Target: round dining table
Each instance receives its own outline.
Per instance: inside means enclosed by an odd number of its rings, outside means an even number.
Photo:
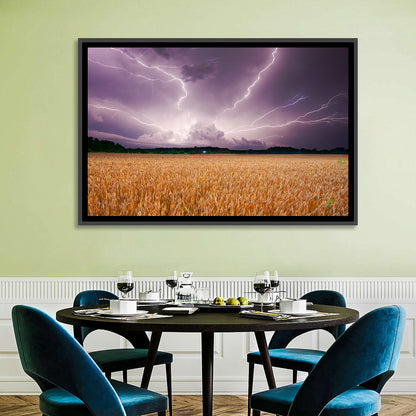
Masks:
[[[148,388],[153,367],[161,336],[163,332],[196,332],[201,334],[202,376],[202,392],[203,416],[212,416],[214,352],[214,334],[228,332],[254,332],[269,388],[275,388],[276,386],[265,334],[266,331],[280,331],[300,329],[316,329],[347,324],[355,322],[359,316],[358,311],[349,308],[323,305],[314,305],[307,308],[326,313],[286,320],[273,320],[246,318],[235,312],[199,311],[191,315],[179,315],[163,318],[131,319],[116,319],[93,315],[82,316],[73,314],[74,310],[84,308],[69,308],[57,311],[56,319],[63,323],[78,326],[85,326],[110,330],[115,329],[125,331],[150,331],[151,335],[147,360],[141,383],[141,388]],[[163,307],[153,307],[152,311],[163,313]]]

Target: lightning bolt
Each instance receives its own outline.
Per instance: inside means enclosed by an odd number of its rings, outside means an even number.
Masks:
[[[346,97],[347,95],[347,93],[343,92],[341,92],[330,98],[327,103],[323,104],[317,109],[310,111],[299,117],[301,118],[305,117],[311,114],[313,114],[327,108],[334,102],[336,98],[343,96]]]
[[[320,119],[304,121],[300,120],[303,115],[294,120],[289,121],[285,123],[280,124],[270,125],[269,124],[251,128],[235,130],[225,132],[226,134],[231,133],[241,132],[254,131],[259,130],[265,128],[277,128],[286,127],[293,124],[300,124],[313,125],[321,123],[326,123],[328,124],[332,122],[339,122],[345,124],[349,121],[347,117],[336,117],[336,113],[332,115],[320,118]]]
[[[257,122],[268,116],[270,114],[277,110],[287,108],[291,106],[295,105],[299,102],[306,99],[307,97],[295,95],[291,100],[294,102],[289,102],[288,104],[281,106],[276,107],[269,111],[264,114],[258,118],[253,121],[250,125],[251,126],[252,126]]]
[[[134,58],[130,56],[123,51],[119,49],[115,48],[109,48],[120,53],[127,57],[129,59],[134,61],[138,63],[145,68],[155,70],[171,78],[171,79],[180,83],[183,93],[183,94],[178,100],[176,104],[177,108],[180,109],[181,102],[188,96],[188,93],[186,89],[185,84],[183,80],[164,70],[162,66],[155,65],[151,66],[146,64],[139,59],[135,57]]]
[[[345,116],[338,116],[337,113],[312,120],[302,120],[306,117],[319,112],[323,110],[328,108],[336,99],[338,97],[347,95],[346,93],[342,92],[330,98],[326,103],[319,106],[319,108],[309,111],[306,113],[299,116],[293,120],[284,123],[278,124],[267,124],[255,127],[240,128],[230,131],[224,133],[229,134],[227,133],[245,132],[259,130],[265,128],[277,128],[286,127],[293,124],[300,124],[313,125],[321,123],[327,123],[336,122],[340,123],[347,124],[349,118]]]
[[[151,127],[155,127],[164,131],[168,131],[168,130],[157,124],[152,120],[149,118],[145,116],[149,121],[150,119],[150,123],[140,119],[131,113],[127,111],[122,110],[101,105],[92,104],[88,104],[89,107],[95,107],[93,108],[103,109],[116,112],[120,112],[120,113],[129,115],[132,119],[136,120],[138,123]]]
[[[133,73],[122,67],[111,65],[105,64],[94,60],[88,57],[88,61],[101,66],[108,68],[125,71],[126,72],[131,75],[140,78],[142,78],[148,81],[168,82],[172,82],[174,80],[172,79],[166,80],[155,78],[150,78],[143,75]]]
[[[255,80],[249,86],[247,89],[246,94],[241,98],[236,101],[233,105],[234,106],[225,109],[224,112],[227,111],[234,110],[238,104],[245,100],[250,96],[252,88],[260,81],[262,74],[266,71],[272,66],[275,61],[278,48],[275,48],[273,52],[272,53],[272,59],[270,63],[264,68],[259,72]]]

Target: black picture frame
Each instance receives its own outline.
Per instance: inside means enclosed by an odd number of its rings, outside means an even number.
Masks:
[[[78,225],[107,225],[186,224],[219,224],[316,225],[358,225],[357,215],[357,46],[358,40],[354,38],[340,39],[114,39],[86,39],[78,39],[78,187]],[[95,81],[94,75],[89,75],[88,51],[92,48],[99,48],[97,52],[109,47],[112,50],[127,51],[133,48],[163,48],[158,50],[162,55],[165,51],[176,50],[186,52],[188,48],[226,48],[273,48],[288,51],[302,48],[310,54],[330,48],[331,52],[339,50],[345,53],[347,79],[345,91],[347,114],[342,116],[347,143],[344,154],[338,162],[347,164],[348,186],[347,208],[342,215],[264,215],[185,215],[123,215],[89,214],[89,182],[88,156],[89,152],[89,141],[96,144],[108,137],[94,137],[89,135],[89,92]],[[185,74],[183,67],[178,78],[182,77],[189,83],[197,81],[199,74],[195,74],[195,67],[191,67],[190,74]],[[325,121],[308,120],[305,114],[298,116],[312,124],[325,123]],[[322,102],[320,107],[311,108],[310,113],[314,113],[326,104]],[[113,70],[119,70],[112,64],[101,64]],[[328,212],[330,213],[332,199],[328,198]],[[316,62],[316,67],[324,66],[325,62]],[[342,118],[335,113],[327,124],[337,117]],[[256,155],[263,150],[253,150]],[[348,162],[342,159],[348,154]],[[202,146],[193,146],[199,151]],[[259,72],[266,67],[259,66]],[[200,66],[201,72],[204,73],[204,67]],[[251,152],[246,149],[242,152]]]

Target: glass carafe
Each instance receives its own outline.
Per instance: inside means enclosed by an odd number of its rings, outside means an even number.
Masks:
[[[179,284],[179,288],[176,295],[178,305],[179,304],[193,304],[195,301],[195,294],[196,296],[195,288],[192,281],[192,272],[181,272],[181,279]]]

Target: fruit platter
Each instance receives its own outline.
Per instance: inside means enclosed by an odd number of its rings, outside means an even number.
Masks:
[[[241,297],[235,298],[231,297],[225,300],[220,297],[216,297],[212,303],[206,304],[198,303],[193,306],[197,307],[201,312],[205,311],[210,312],[238,312],[242,310],[250,309],[254,307],[254,305],[248,302],[247,298]]]

